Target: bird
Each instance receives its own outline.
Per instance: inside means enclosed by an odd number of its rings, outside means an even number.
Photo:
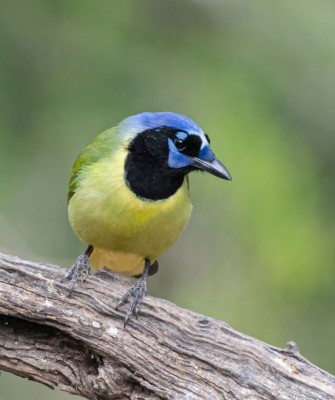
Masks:
[[[232,179],[230,174],[211,149],[209,136],[191,119],[186,116],[171,112],[143,112],[127,117],[115,126],[97,135],[79,154],[73,165],[68,188],[68,214],[70,225],[77,236],[88,248],[79,256],[64,279],[70,280],[70,293],[79,282],[83,283],[92,270],[107,268],[120,274],[137,278],[136,284],[124,294],[116,306],[116,310],[129,301],[129,305],[124,317],[124,327],[134,314],[137,318],[143,299],[147,292],[147,277],[158,271],[158,257],[176,241],[189,221],[192,209],[189,191],[189,183],[188,174],[193,171],[203,171],[226,180]]]

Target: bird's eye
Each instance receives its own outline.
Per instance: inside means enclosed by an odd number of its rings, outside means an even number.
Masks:
[[[186,147],[185,142],[183,140],[176,138],[174,141],[174,143],[177,149],[180,150],[180,151],[185,149]]]

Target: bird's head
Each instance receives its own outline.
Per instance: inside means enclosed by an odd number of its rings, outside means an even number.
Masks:
[[[160,112],[150,113],[146,112],[126,118],[119,126],[119,132],[128,144],[128,153],[125,165],[126,179],[128,185],[138,196],[153,200],[165,198],[172,194],[180,187],[186,174],[195,170],[205,171],[223,179],[231,180],[231,175],[222,163],[217,159],[210,146],[210,139],[195,122],[185,116],[169,112]]]

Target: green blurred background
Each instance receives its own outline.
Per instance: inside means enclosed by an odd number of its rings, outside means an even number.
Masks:
[[[210,136],[216,153],[233,175],[232,184],[201,174],[191,176],[191,191],[194,207],[192,221],[179,242],[160,259],[160,273],[148,281],[150,294],[168,299],[182,306],[226,321],[236,329],[283,348],[288,340],[296,341],[303,355],[330,372],[335,373],[335,247],[334,243],[335,219],[334,195],[335,165],[334,151],[335,141],[335,3],[330,0],[270,1],[266,0],[184,1],[145,0],[141,1],[75,0],[0,0],[0,250],[29,259],[53,262],[69,267],[84,247],[73,234],[67,221],[66,191],[69,173],[76,154],[93,136],[126,116],[142,111],[173,111],[188,115],[200,124]],[[25,399],[69,399],[73,397],[3,373],[0,377],[0,400]]]

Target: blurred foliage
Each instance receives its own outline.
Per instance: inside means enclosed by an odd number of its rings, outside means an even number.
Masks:
[[[233,183],[223,182],[214,177],[194,174],[191,178],[191,194],[195,206],[191,223],[177,244],[160,259],[160,274],[149,280],[149,291],[153,295],[169,299],[177,304],[226,321],[235,328],[277,346],[284,347],[288,340],[296,340],[303,355],[321,367],[335,374],[335,265],[334,149],[335,143],[335,3],[329,0],[268,1],[264,0],[182,1],[144,0],[140,1],[76,0],[1,0],[0,27],[0,249],[26,258],[53,261],[69,267],[83,247],[67,225],[66,188],[71,165],[78,152],[94,135],[128,115],[143,111],[168,110],[190,115],[210,134],[214,150],[233,175]],[[46,392],[42,386],[3,373],[0,377],[0,400],[24,399],[65,399],[70,397],[58,392]]]

